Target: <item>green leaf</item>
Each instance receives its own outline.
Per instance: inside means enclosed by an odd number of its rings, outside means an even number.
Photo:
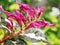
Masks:
[[[50,28],[51,27],[47,26],[44,28],[45,32],[49,30]]]
[[[11,11],[15,9],[18,9],[19,11],[19,8],[18,4],[13,4],[9,6],[9,10]]]
[[[1,41],[4,37],[4,32],[1,28],[0,30],[0,39]]]
[[[49,17],[52,22],[56,22],[57,24],[58,21],[56,17],[54,16],[49,16]]]

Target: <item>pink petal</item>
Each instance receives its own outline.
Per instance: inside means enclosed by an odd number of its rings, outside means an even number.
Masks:
[[[47,26],[55,26],[57,24],[55,23],[51,24],[46,21],[45,20],[44,18],[41,20],[47,24]]]
[[[37,9],[33,8],[27,12],[25,13],[27,14],[26,17],[29,22],[33,19],[34,19],[36,14],[36,10]]]
[[[10,18],[14,17],[14,14],[10,12],[3,10],[1,4],[0,7],[0,11],[1,11],[6,14],[7,18],[9,18],[10,16]]]
[[[39,21],[37,20],[29,24],[26,28],[26,29],[33,28],[31,27],[36,28],[44,28],[47,24],[42,21]]]
[[[9,18],[13,19],[17,21],[20,27],[22,27],[22,22],[20,21],[22,21],[20,17],[21,16],[14,15],[11,13],[7,11],[3,12],[7,15],[7,18]],[[9,23],[8,22],[8,24],[9,24]]]
[[[13,24],[12,20],[5,19],[7,25],[12,32],[13,29]]]
[[[29,15],[32,17],[30,18],[34,18],[36,14],[37,13],[35,8],[34,8],[30,10]]]
[[[22,31],[22,21],[17,21],[19,25],[21,28]]]
[[[46,19],[42,19],[42,21],[37,20],[31,23],[27,26],[25,30],[29,29],[30,28],[43,28],[47,26],[54,26],[56,24],[50,24],[46,21],[44,20]]]
[[[12,19],[16,20],[20,27],[22,28],[22,21],[20,17],[16,15],[15,18]]]
[[[29,11],[30,9],[29,5],[25,4],[18,4],[21,10],[25,12]]]
[[[21,14],[23,13],[21,13],[17,10],[15,10],[16,15],[22,20],[25,25],[26,23],[26,21],[24,15]]]
[[[31,22],[31,17],[27,11],[26,18],[28,22]]]
[[[13,19],[17,21],[17,22],[21,28],[22,31],[22,21],[20,17],[16,15]]]
[[[3,12],[7,15],[7,18],[11,17],[11,18],[15,16],[10,12],[6,11]]]
[[[34,14],[38,13],[37,12],[37,9],[35,8],[33,8]]]
[[[45,22],[36,20],[35,22],[39,24],[38,28],[39,27],[40,28],[44,28],[47,24]]]
[[[39,18],[42,14],[44,10],[44,7],[42,7],[38,10],[38,14],[37,18]]]

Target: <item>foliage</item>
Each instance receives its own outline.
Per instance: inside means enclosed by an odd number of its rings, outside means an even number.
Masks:
[[[60,8],[60,0],[47,0],[49,5],[52,6]]]

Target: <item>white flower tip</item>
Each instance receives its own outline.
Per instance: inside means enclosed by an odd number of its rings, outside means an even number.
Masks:
[[[5,17],[5,21],[9,23],[11,26],[11,22],[7,19]]]
[[[2,11],[4,11],[1,4],[0,5],[0,11],[4,12]]]
[[[0,12],[2,9],[2,5],[0,3]]]

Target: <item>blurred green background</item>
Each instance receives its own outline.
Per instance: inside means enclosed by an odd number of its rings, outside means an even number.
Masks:
[[[40,18],[41,20],[41,18],[45,18],[47,22],[48,21],[50,23],[56,23],[56,26],[52,27],[50,27],[46,26],[44,29],[46,33],[45,34],[47,39],[51,44],[52,45],[60,45],[60,0],[19,0],[19,2],[23,3],[27,3],[27,4],[31,6],[29,7],[36,7],[37,8],[43,6],[45,7],[45,10],[43,14]],[[18,5],[15,3],[15,0],[0,0],[0,4],[2,4],[2,7],[6,10],[12,12],[15,10],[13,9],[19,9]],[[4,13],[2,16],[3,17],[5,17]],[[0,16],[1,16],[1,15],[0,14]]]

